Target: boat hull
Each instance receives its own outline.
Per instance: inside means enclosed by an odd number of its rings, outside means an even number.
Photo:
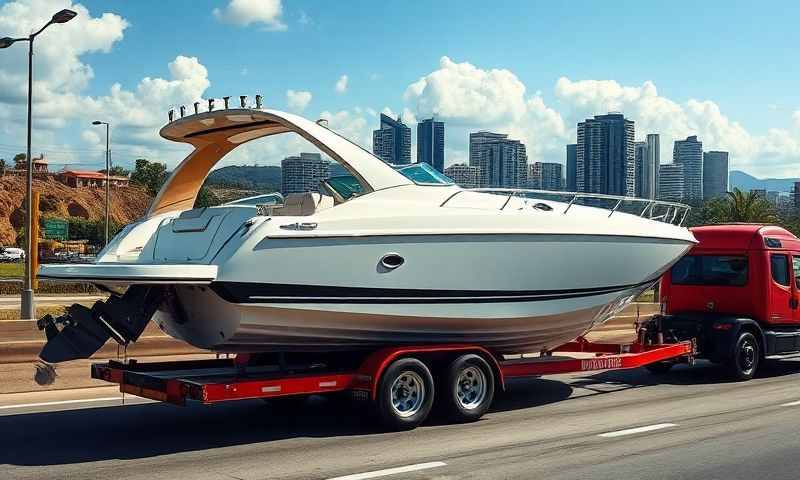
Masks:
[[[202,291],[185,287],[175,287],[188,322],[178,323],[173,313],[161,312],[153,319],[168,333],[201,348],[225,352],[310,351],[354,350],[402,344],[468,343],[480,345],[499,353],[535,352],[555,347],[573,339],[609,319],[649,286],[649,282],[637,286],[612,292],[578,297],[543,300],[481,303],[459,303],[456,311],[471,311],[469,316],[455,316],[452,303],[446,310],[431,304],[385,304],[371,303],[361,304],[360,312],[345,311],[341,304],[231,304],[209,289]],[[493,318],[474,314],[491,309]]]
[[[476,343],[500,353],[533,352],[554,347],[571,340],[606,321],[650,285],[693,245],[689,241],[608,235],[603,236],[549,235],[449,235],[292,239],[265,239],[241,255],[241,249],[220,266],[218,278],[208,286],[175,285],[173,305],[155,318],[163,330],[198,347],[220,351],[303,351],[371,348],[386,345],[440,343]],[[393,270],[382,269],[378,260],[391,251],[405,258],[404,264]],[[328,285],[313,282],[328,279]]]

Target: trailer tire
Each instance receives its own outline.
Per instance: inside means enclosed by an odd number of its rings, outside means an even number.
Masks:
[[[455,422],[469,422],[478,420],[487,412],[493,402],[495,383],[493,370],[483,357],[475,354],[466,354],[455,359],[447,368],[443,376],[443,382],[440,386],[440,396],[445,415]]]
[[[750,331],[742,331],[739,335],[731,351],[726,364],[729,373],[734,380],[741,381],[746,381],[752,379],[758,368],[761,357],[760,345],[757,338]]]
[[[381,422],[388,430],[406,430],[415,428],[427,419],[432,407],[434,398],[434,382],[431,372],[423,362],[415,358],[402,358],[395,361],[386,369],[381,377],[375,402],[377,411]]]

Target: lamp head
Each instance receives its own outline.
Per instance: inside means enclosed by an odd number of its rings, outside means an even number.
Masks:
[[[74,10],[64,9],[54,14],[51,20],[52,23],[65,23],[71,20],[77,16],[77,14]]]
[[[15,43],[16,40],[10,37],[3,37],[5,38],[0,38],[0,49],[5,48],[7,48],[14,43]]]
[[[94,121],[93,120],[92,125],[100,125],[104,122],[98,121]]]

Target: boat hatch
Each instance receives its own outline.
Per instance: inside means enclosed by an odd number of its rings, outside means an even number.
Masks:
[[[240,228],[245,221],[256,215],[256,206],[238,206],[203,208],[183,212],[179,217],[165,220],[159,227],[154,252],[154,260],[159,262],[204,263],[209,263],[225,242],[229,238]]]

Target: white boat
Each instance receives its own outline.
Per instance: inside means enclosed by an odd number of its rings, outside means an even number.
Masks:
[[[176,119],[160,130],[165,139],[192,144],[196,148],[174,171],[142,219],[124,228],[91,265],[42,265],[38,278],[90,282],[116,294],[89,310],[75,305],[65,317],[41,319],[50,340],[40,355],[49,362],[88,357],[110,337],[124,344],[136,340],[151,317],[166,333],[201,348],[222,352],[315,351],[368,349],[390,344],[475,343],[499,353],[537,352],[568,342],[611,317],[655,281],[696,242],[689,230],[679,226],[688,209],[684,205],[599,195],[495,189],[464,190],[422,163],[396,169],[319,123],[280,111],[242,108],[212,111]],[[322,182],[319,193],[289,194],[281,205],[256,197],[217,207],[192,209],[195,198],[209,171],[231,150],[253,139],[290,132],[298,133],[351,174]]]

